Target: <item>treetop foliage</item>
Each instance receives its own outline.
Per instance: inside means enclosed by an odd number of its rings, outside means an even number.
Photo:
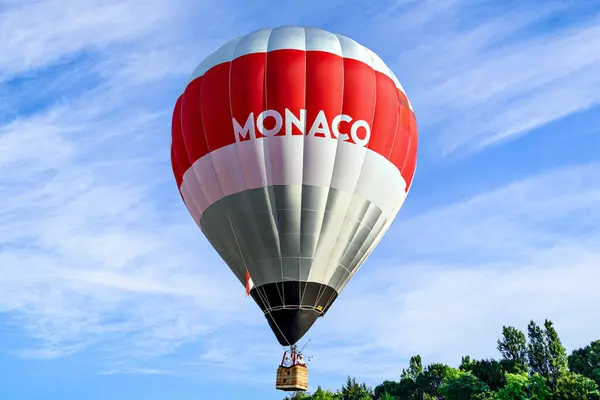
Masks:
[[[325,390],[319,387],[312,393],[296,393],[284,399],[317,400],[600,400],[600,339],[582,348],[576,349],[568,357],[551,320],[545,320],[543,326],[531,321],[527,327],[527,334],[511,326],[504,326],[496,345],[501,357],[497,360],[493,359],[472,360],[468,355],[463,357],[458,369],[437,362],[424,366],[420,355],[411,356],[408,367],[402,370],[397,381],[385,381],[373,388],[349,376],[344,385],[337,391]]]

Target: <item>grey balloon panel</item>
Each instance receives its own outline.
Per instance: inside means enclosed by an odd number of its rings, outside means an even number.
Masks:
[[[200,223],[202,230],[208,239],[241,282],[245,284],[245,272],[247,267],[255,286],[282,281],[310,281],[325,284],[339,292],[360,266],[377,242],[387,221],[380,208],[367,200],[351,193],[330,188],[304,185],[273,186],[245,191],[227,196],[213,204],[203,213]]]

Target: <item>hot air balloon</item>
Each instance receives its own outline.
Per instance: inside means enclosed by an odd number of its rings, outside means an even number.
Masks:
[[[259,30],[226,43],[198,65],[176,103],[173,114],[171,156],[173,171],[183,201],[198,226],[263,312],[277,340],[284,346],[294,346],[332,305],[340,293],[377,245],[402,206],[413,180],[417,155],[417,127],[414,112],[403,88],[394,74],[378,55],[350,38],[320,29],[287,26]]]

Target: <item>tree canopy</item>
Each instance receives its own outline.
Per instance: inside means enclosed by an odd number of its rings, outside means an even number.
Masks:
[[[553,323],[547,319],[541,326],[532,321],[527,325],[527,334],[512,326],[504,326],[496,345],[500,355],[499,359],[473,359],[468,355],[463,356],[458,369],[438,362],[424,365],[420,354],[411,357],[406,368],[399,371],[398,380],[387,380],[372,388],[352,377],[348,377],[342,387],[336,391],[326,390],[319,386],[313,393],[296,393],[284,399],[317,400],[600,400],[600,340],[594,341],[584,347],[576,349],[568,357]]]

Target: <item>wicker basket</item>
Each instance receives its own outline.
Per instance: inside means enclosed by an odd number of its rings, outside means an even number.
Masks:
[[[308,387],[308,368],[304,365],[292,365],[294,366],[287,367],[279,366],[277,371],[276,384],[276,389],[287,391],[306,391]]]

